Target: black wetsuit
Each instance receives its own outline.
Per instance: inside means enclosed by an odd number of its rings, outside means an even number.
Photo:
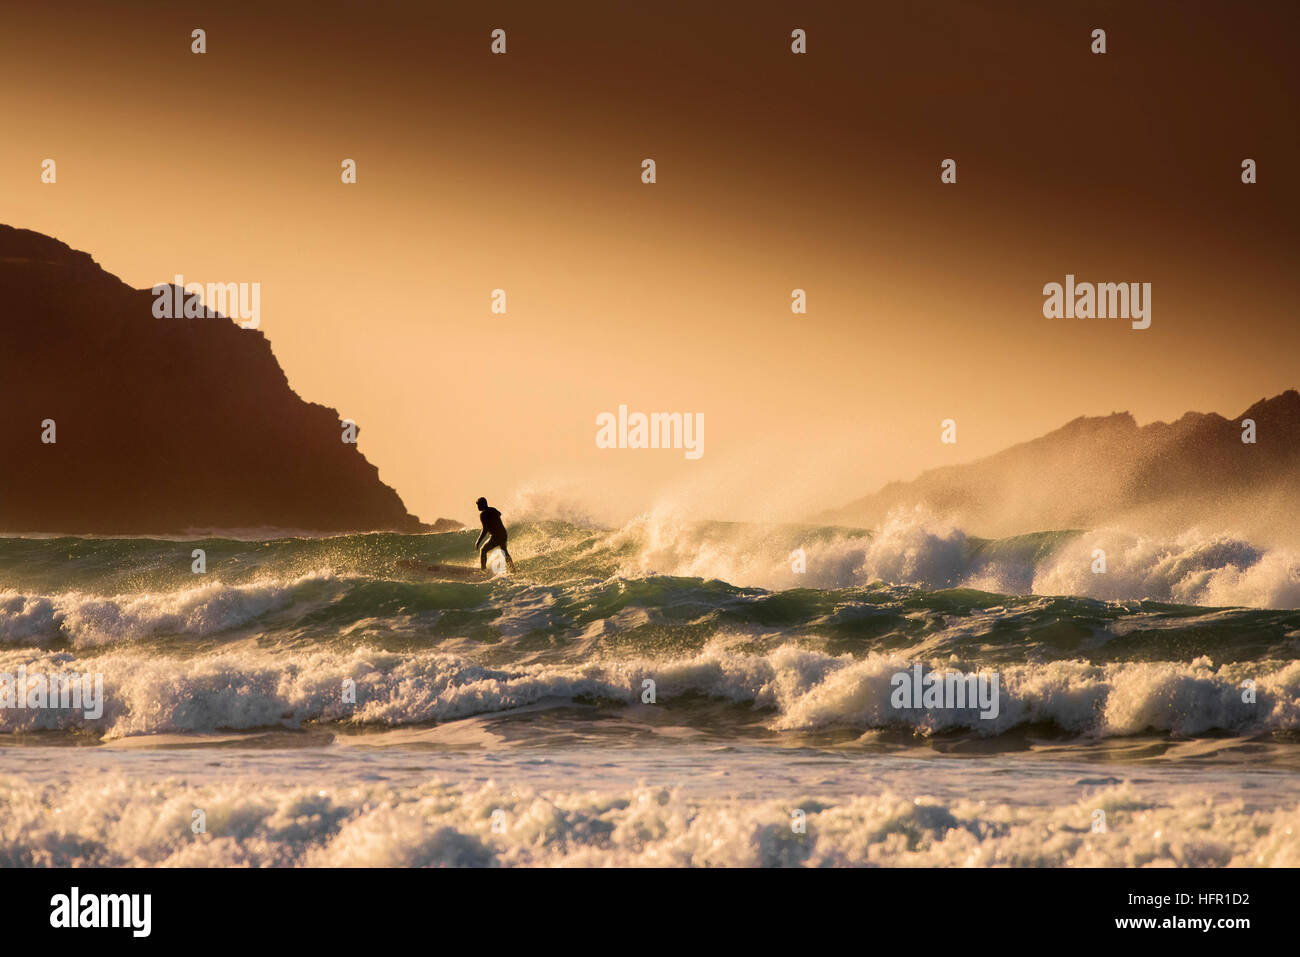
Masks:
[[[482,569],[486,569],[488,553],[495,548],[500,548],[505,556],[508,568],[513,572],[514,564],[507,548],[507,533],[498,510],[489,506],[480,510],[480,517],[483,530],[476,545],[482,545],[480,555]],[[487,544],[482,544],[484,536],[488,536]]]

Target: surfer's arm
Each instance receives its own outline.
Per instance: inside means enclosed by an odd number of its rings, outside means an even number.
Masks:
[[[482,544],[488,535],[488,529],[484,527],[476,541],[475,547],[476,551]]]

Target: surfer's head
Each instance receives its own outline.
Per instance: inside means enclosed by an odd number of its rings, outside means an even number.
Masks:
[[[479,497],[476,501],[476,506],[480,511],[486,508],[488,504],[485,497]]]

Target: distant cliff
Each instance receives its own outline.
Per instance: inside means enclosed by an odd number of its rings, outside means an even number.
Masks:
[[[920,507],[975,534],[1003,536],[1048,529],[1088,528],[1114,522],[1139,522],[1169,529],[1203,524],[1300,539],[1300,393],[1289,390],[1273,398],[1261,400],[1230,420],[1216,414],[1188,413],[1172,423],[1158,422],[1139,427],[1129,413],[1077,419],[1050,433],[974,462],[931,470],[911,482],[895,482],[840,509],[817,516],[818,521],[871,527],[897,508]],[[1243,443],[1243,421],[1254,420],[1256,443]]]
[[[262,332],[241,328],[228,318],[155,319],[151,290],[134,290],[100,268],[89,255],[43,234],[0,225],[0,532],[163,534],[209,529],[277,528],[320,532],[441,530],[457,523],[423,526],[353,444],[344,443],[337,411],[302,400],[290,386]],[[53,419],[55,443],[42,442],[44,421]]]

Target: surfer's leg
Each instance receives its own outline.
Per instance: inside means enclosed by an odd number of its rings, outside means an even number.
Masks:
[[[506,548],[504,539],[493,537],[483,546],[481,553],[481,568],[486,570],[488,553],[497,548],[501,549],[505,556],[507,561],[507,567],[513,571],[513,563]]]
[[[503,542],[500,547],[505,557],[508,569],[512,574],[515,570],[515,568],[513,560],[508,551],[506,546]]]

